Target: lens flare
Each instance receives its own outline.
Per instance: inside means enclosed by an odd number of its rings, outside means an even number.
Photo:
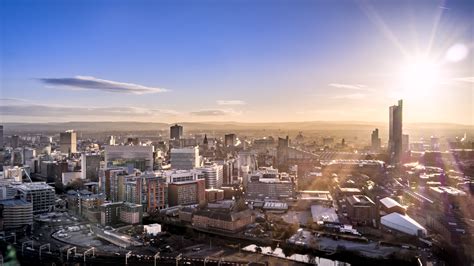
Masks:
[[[446,60],[452,62],[458,62],[466,58],[469,52],[469,49],[463,44],[456,44],[452,46],[447,50],[445,57]]]

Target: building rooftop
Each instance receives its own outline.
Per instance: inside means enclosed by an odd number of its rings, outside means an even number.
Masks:
[[[191,184],[195,183],[200,180],[205,180],[203,179],[197,179],[195,180],[186,181],[174,182],[170,183],[171,186],[171,184],[176,185],[182,185]]]
[[[342,192],[346,192],[361,193],[361,190],[357,188],[343,187],[339,187],[339,190]]]
[[[385,207],[389,209],[390,208],[397,207],[406,208],[393,199],[389,197],[384,197],[386,198],[380,199],[380,203],[385,206]]]
[[[5,206],[16,206],[27,205],[31,205],[33,204],[22,199],[7,199],[5,200],[0,200],[0,204],[4,205]]]
[[[447,186],[439,186],[435,187],[429,187],[430,191],[435,192],[441,194],[448,194],[452,196],[465,196],[467,195],[465,192],[453,187]]]
[[[23,183],[19,185],[15,185],[15,188],[19,190],[25,191],[44,190],[54,190],[54,188],[46,183],[44,182],[35,182],[31,183]]]
[[[419,230],[420,230],[425,234],[427,233],[426,229],[416,221],[409,216],[408,215],[404,215],[397,213],[392,213],[381,217],[381,223],[385,226],[404,232],[413,234]]]
[[[299,198],[303,200],[314,200],[331,201],[332,199],[332,197],[329,191],[311,191],[308,190],[304,191],[300,191],[299,193],[300,197]]]
[[[349,204],[354,205],[375,205],[375,204],[371,199],[364,195],[354,195],[346,198]]]
[[[282,210],[287,210],[288,208],[288,204],[284,202],[276,202],[266,201],[263,206],[264,209]]]
[[[228,221],[236,221],[244,217],[252,216],[253,212],[249,209],[244,210],[239,212],[236,212],[228,210],[220,210],[206,209],[204,210],[199,210],[195,212],[195,215],[200,216],[204,216],[212,219]]]
[[[311,207],[311,211],[313,222],[339,222],[338,216],[333,207],[329,208],[324,206],[318,205],[312,205]]]

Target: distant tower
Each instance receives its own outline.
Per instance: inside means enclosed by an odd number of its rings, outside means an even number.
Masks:
[[[402,134],[403,130],[402,127],[403,119],[402,121],[403,113],[403,101],[399,99],[398,105],[390,106],[389,111],[389,116],[390,120],[389,125],[389,152],[390,158],[392,163],[400,163],[401,159],[402,151]]]
[[[402,137],[402,152],[404,152],[404,153],[409,151],[410,150],[409,145],[409,135],[407,134],[403,134]]]
[[[176,124],[170,127],[170,139],[174,140],[178,140],[182,138],[183,132],[183,127],[177,124]]]
[[[112,145],[110,146],[116,145],[116,140],[115,136],[112,135],[108,137],[107,140],[107,145]]]
[[[236,135],[234,134],[226,134],[224,137],[224,145],[226,148],[229,147],[233,147],[235,145],[236,139]]]
[[[14,148],[14,149],[19,147],[19,136],[17,135],[12,135],[11,138],[11,147]]]
[[[3,125],[0,125],[0,149],[4,148],[3,147],[3,142],[4,144],[3,139]]]
[[[373,152],[378,152],[380,150],[381,144],[381,139],[379,137],[379,131],[377,127],[376,129],[372,131],[371,140],[371,148]]]
[[[206,133],[203,141],[204,146],[205,145],[208,145],[208,142],[207,135]]]
[[[76,133],[72,130],[68,130],[68,131],[60,133],[60,149],[61,153],[68,154],[77,152],[77,137]]]
[[[288,167],[289,149],[290,139],[289,141],[289,136],[286,136],[286,138],[278,138],[277,155],[277,168],[282,171],[286,171]]]

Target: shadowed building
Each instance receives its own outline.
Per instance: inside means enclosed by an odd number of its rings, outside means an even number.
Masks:
[[[170,127],[170,139],[174,140],[178,140],[182,138],[183,132],[183,127],[177,124],[176,124]]]
[[[68,131],[60,133],[60,149],[61,153],[67,154],[76,153],[77,151],[77,133],[71,130],[68,130]]]

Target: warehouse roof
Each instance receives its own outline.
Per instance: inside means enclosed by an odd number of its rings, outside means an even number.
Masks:
[[[413,235],[416,235],[419,230],[421,230],[425,235],[427,231],[425,228],[416,221],[407,215],[402,215],[398,213],[392,213],[381,217],[381,224],[385,226],[405,233]]]

